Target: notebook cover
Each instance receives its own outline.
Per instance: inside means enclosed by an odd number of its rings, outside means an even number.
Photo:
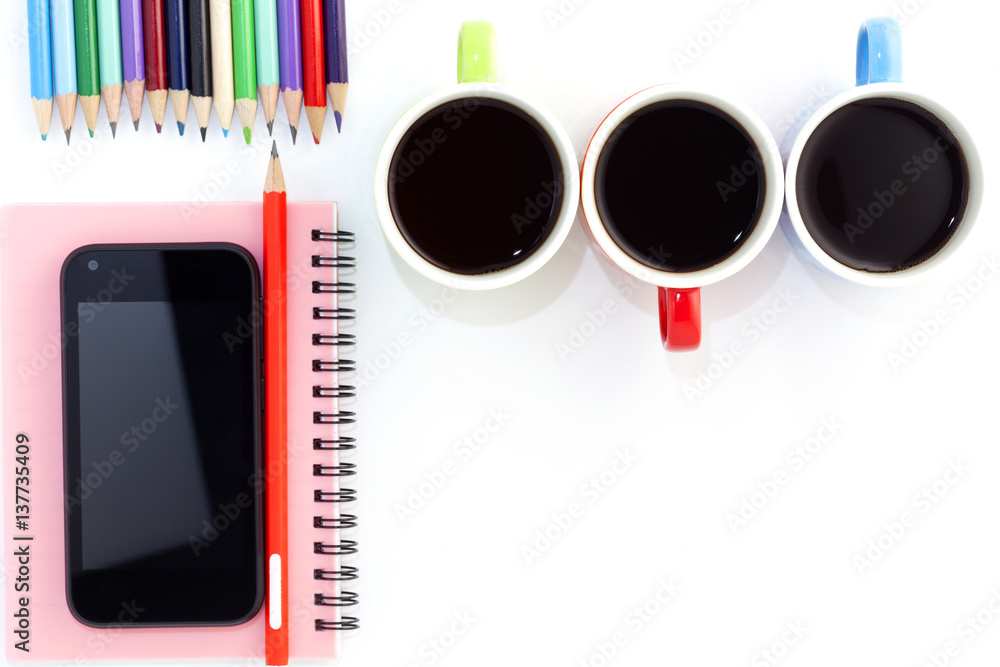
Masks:
[[[6,659],[10,661],[43,660],[82,663],[93,660],[144,659],[264,659],[264,612],[246,624],[225,628],[150,628],[130,627],[95,629],[80,624],[70,613],[65,596],[65,558],[63,508],[60,297],[59,273],[66,255],[80,246],[97,243],[233,242],[245,247],[262,263],[261,205],[257,202],[195,206],[189,204],[99,205],[17,205],[0,209],[0,359],[3,382],[3,438],[4,630]],[[289,482],[290,493],[289,612],[291,658],[334,659],[340,654],[340,632],[315,631],[315,619],[338,619],[332,608],[313,605],[314,594],[339,595],[338,583],[314,580],[314,569],[337,569],[334,557],[313,554],[313,542],[323,537],[312,524],[316,509],[312,491],[320,487],[312,473],[313,463],[332,463],[333,452],[313,452],[313,437],[330,437],[331,427],[311,423],[316,408],[312,394],[312,334],[324,331],[312,317],[313,306],[334,307],[336,295],[312,295],[312,280],[329,280],[312,267],[312,255],[332,255],[331,244],[312,242],[312,229],[336,230],[335,203],[297,203],[288,205],[289,327]],[[29,437],[29,511],[22,530],[16,522],[16,452],[18,433]],[[19,624],[26,625],[29,652],[17,648]],[[15,616],[23,607],[21,598],[27,598],[27,620]],[[14,554],[27,548],[24,564]],[[326,323],[326,329],[336,331],[336,321]],[[315,455],[330,454],[327,461]]]

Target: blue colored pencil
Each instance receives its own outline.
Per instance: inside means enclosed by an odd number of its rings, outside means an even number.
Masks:
[[[42,139],[46,141],[51,121],[53,101],[53,92],[50,25],[48,0],[27,0],[29,42],[30,82],[32,104]]]
[[[189,62],[186,7],[185,0],[166,0],[167,75],[169,94],[180,136],[183,136],[187,118],[190,94],[189,73]]]
[[[76,109],[77,93],[76,45],[75,36],[74,8],[71,0],[51,0],[50,7],[51,48],[53,72],[53,85],[55,104],[59,111],[63,129],[69,144]]]

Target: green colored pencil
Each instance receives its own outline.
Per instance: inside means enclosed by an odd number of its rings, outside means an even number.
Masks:
[[[272,133],[280,92],[278,31],[277,20],[277,8],[275,0],[254,0],[255,11],[257,69],[256,75],[260,96],[260,101],[268,131]]]
[[[79,97],[90,136],[93,137],[100,103],[100,83],[98,58],[97,17],[95,0],[74,0],[74,14],[77,70],[77,80]]]
[[[123,90],[123,72],[120,16],[118,0],[97,0],[99,60],[101,91],[113,137],[116,135]]]
[[[235,102],[247,145],[251,143],[252,130],[257,108],[255,34],[253,0],[232,0],[232,17]]]

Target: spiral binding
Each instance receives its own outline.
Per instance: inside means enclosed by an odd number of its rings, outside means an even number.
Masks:
[[[356,344],[355,335],[339,333],[333,334],[316,333],[311,338],[316,351],[327,350],[333,357],[313,359],[312,368],[313,373],[337,373],[332,380],[317,378],[312,391],[314,399],[337,399],[355,397],[356,387],[339,383],[339,374],[356,372],[355,361],[339,357],[339,349]],[[335,516],[315,515],[313,522],[314,528],[335,531],[330,541],[314,541],[314,553],[339,557],[357,553],[358,543],[353,540],[339,539],[339,532],[357,526],[357,515],[335,511]],[[313,501],[327,506],[356,502],[357,490],[336,485],[333,489],[315,488]],[[335,459],[334,465],[314,464],[312,473],[317,480],[332,478],[342,479],[356,474],[356,464]],[[312,281],[312,294],[350,294],[355,292],[355,284],[341,281],[335,272],[331,280]],[[332,438],[314,438],[313,450],[342,452],[356,449],[356,440],[338,433]],[[354,424],[356,414],[339,408],[331,412],[317,410],[313,412],[313,424],[338,425]],[[336,595],[315,594],[314,604],[323,607],[347,607],[359,604],[356,592],[342,590]],[[314,569],[314,580],[344,582],[358,579],[357,567],[341,565],[336,569]],[[313,255],[312,267],[338,270],[356,266],[355,259],[336,252],[332,255]],[[359,629],[359,618],[342,615],[337,621],[315,619],[315,631],[341,631]],[[355,311],[338,305],[334,308],[313,307],[313,320],[355,320]],[[335,245],[355,242],[353,232],[312,230],[312,241],[329,242]]]

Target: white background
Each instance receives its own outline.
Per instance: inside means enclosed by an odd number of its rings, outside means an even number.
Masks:
[[[423,95],[453,82],[459,21],[487,17],[497,25],[503,81],[539,99],[564,123],[581,154],[599,121],[620,100],[644,86],[673,81],[710,85],[751,105],[781,141],[792,119],[853,84],[856,31],[862,19],[893,12],[890,0],[649,2],[635,0],[348,0],[352,84],[342,136],[329,118],[321,147],[304,140],[292,148],[283,110],[275,126],[291,200],[338,200],[344,227],[357,232],[359,368],[358,478],[360,630],[345,640],[344,665],[767,665],[772,649],[782,665],[923,665],[953,641],[955,657],[937,655],[938,664],[995,665],[1000,654],[1000,618],[985,610],[979,632],[965,619],[1000,601],[1000,453],[996,423],[1000,281],[984,263],[1000,251],[999,210],[988,196],[971,241],[953,264],[919,286],[886,290],[852,286],[805,265],[779,231],[745,272],[704,290],[704,343],[697,353],[667,354],[658,345],[654,287],[633,285],[589,248],[578,222],[556,259],[520,285],[487,294],[463,293],[430,321],[443,291],[393,257],[374,216],[372,178],[377,150],[396,117]],[[98,136],[88,141],[79,110],[71,148],[61,142],[57,117],[48,143],[39,142],[30,110],[23,2],[0,8],[0,127],[5,129],[1,201],[186,201],[214,194],[217,200],[259,200],[269,145],[260,113],[250,151],[235,133],[225,142],[213,117],[208,144],[199,143],[192,110],[187,137],[177,137],[169,110],[163,136],[156,136],[147,106],[138,134],[124,121],[112,142],[102,106]],[[990,180],[997,165],[997,8],[984,0],[893,0],[902,13],[906,81],[950,106],[977,138]],[[738,531],[727,518],[778,474],[787,480]],[[735,18],[686,66],[674,59],[726,8]],[[801,467],[793,451],[816,436],[825,419],[836,423],[836,433]],[[492,410],[505,422],[470,458],[459,442],[482,435]],[[917,497],[945,476],[952,462],[968,470],[931,501]],[[231,161],[240,172],[220,192],[211,184]],[[781,292],[793,294],[792,307],[778,317],[770,310]],[[661,580],[680,587],[671,601],[655,602]],[[400,518],[412,492],[428,496],[412,515]],[[597,495],[588,484],[603,473],[616,479]],[[908,513],[914,518],[897,539],[886,531]],[[634,460],[621,475],[606,472],[625,453]],[[598,328],[586,324],[606,304],[613,310]],[[945,320],[928,337],[920,327],[938,314]],[[452,472],[438,489],[424,484],[446,468]],[[565,530],[565,515],[576,502],[581,510]],[[743,353],[729,360],[724,353],[738,342]],[[645,622],[633,610],[649,604]],[[856,559],[881,556],[868,568]]]

